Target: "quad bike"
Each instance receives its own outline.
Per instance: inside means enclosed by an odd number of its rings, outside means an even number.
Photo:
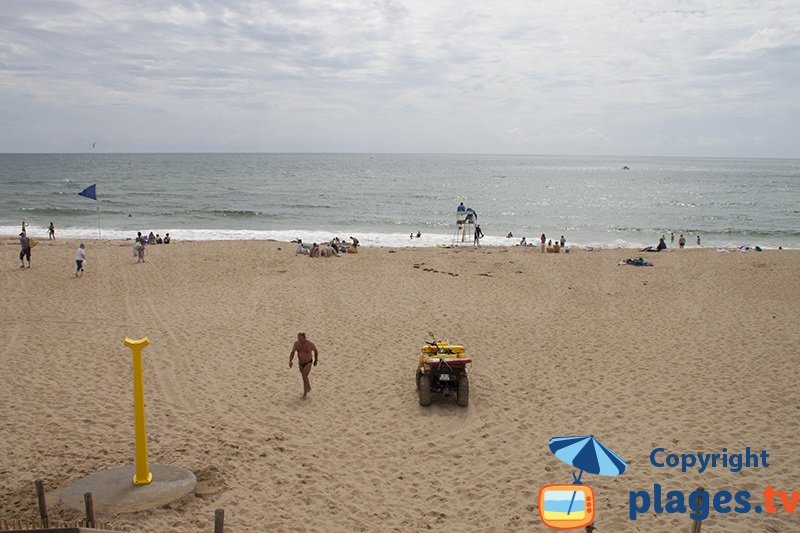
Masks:
[[[472,360],[464,353],[464,346],[452,345],[445,341],[438,341],[431,335],[434,339],[422,347],[416,374],[416,380],[420,405],[427,406],[431,404],[433,393],[442,393],[446,398],[455,393],[458,406],[467,406],[469,401],[469,382],[467,374],[467,369]]]

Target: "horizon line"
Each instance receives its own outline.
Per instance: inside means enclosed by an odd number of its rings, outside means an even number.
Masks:
[[[296,151],[278,151],[274,152],[262,151],[168,151],[160,152],[152,151],[106,152],[93,150],[84,152],[70,151],[36,152],[4,152],[0,151],[0,155],[350,155],[383,156],[391,155],[398,156],[466,156],[483,157],[492,156],[517,157],[568,158],[566,157],[613,159],[636,158],[694,159],[745,160],[775,160],[800,161],[800,157],[750,156],[691,155],[624,155],[620,154],[612,155],[536,153],[448,152],[374,152]]]

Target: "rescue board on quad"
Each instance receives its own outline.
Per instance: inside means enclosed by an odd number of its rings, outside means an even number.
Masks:
[[[421,349],[416,375],[416,381],[420,405],[425,406],[431,405],[433,394],[441,394],[446,397],[455,396],[458,405],[464,407],[468,405],[469,399],[469,382],[467,370],[472,361],[465,353],[463,346],[459,345],[452,345],[445,341],[434,341],[426,343]]]

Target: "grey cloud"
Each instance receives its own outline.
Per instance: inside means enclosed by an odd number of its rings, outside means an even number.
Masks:
[[[75,0],[71,2],[9,1],[4,2],[0,22],[0,98],[26,113],[0,111],[18,137],[0,137],[0,151],[45,145],[67,149],[72,141],[104,134],[136,151],[146,143],[145,129],[161,129],[160,145],[192,151],[191,140],[233,149],[236,141],[268,151],[295,141],[297,148],[346,150],[376,141],[386,152],[397,149],[461,151],[477,147],[483,152],[574,152],[593,148],[585,132],[603,132],[598,150],[652,153],[662,142],[664,153],[700,147],[710,155],[767,154],[769,145],[787,147],[786,138],[796,139],[800,111],[794,95],[798,80],[800,6],[790,3],[733,4],[711,0],[677,4],[664,0],[632,5],[618,0],[599,5],[583,0],[556,5],[509,0],[500,6],[474,1],[355,0],[333,4],[326,0],[248,1]],[[748,149],[748,135],[730,136],[730,113],[746,117],[738,126],[761,133]],[[75,133],[66,138],[50,117],[71,117]],[[681,123],[698,129],[694,145],[680,131]],[[780,105],[785,110],[781,122],[771,122]],[[536,134],[523,126],[536,123]]]

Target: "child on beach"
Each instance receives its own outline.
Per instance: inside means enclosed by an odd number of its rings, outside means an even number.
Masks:
[[[77,268],[75,276],[81,278],[84,270],[84,264],[86,260],[85,247],[82,242],[76,252],[76,262]]]

